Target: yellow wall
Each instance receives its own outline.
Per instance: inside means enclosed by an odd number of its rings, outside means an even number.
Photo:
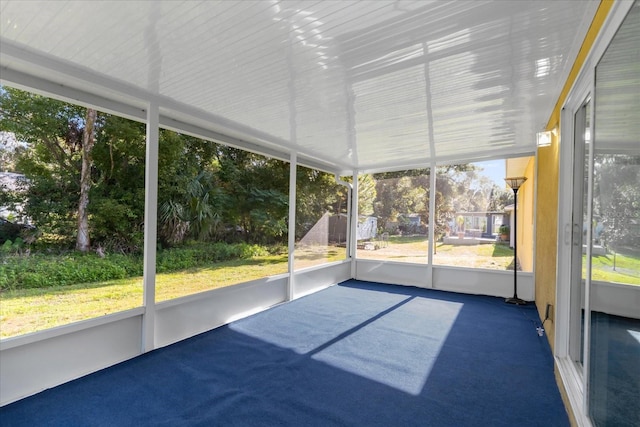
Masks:
[[[537,222],[536,227],[536,253],[535,286],[536,303],[541,319],[544,319],[547,304],[551,304],[555,309],[556,283],[557,229],[558,219],[558,201],[559,147],[558,138],[553,134],[551,146],[538,148]],[[555,326],[552,321],[547,321],[544,326],[549,341],[553,349],[555,333]]]
[[[537,178],[538,176],[536,216],[535,287],[536,303],[541,319],[544,319],[547,304],[552,304],[551,318],[555,320],[556,296],[556,279],[557,237],[558,218],[559,160],[560,143],[559,138],[560,111],[592,47],[595,40],[613,5],[614,0],[602,0],[586,36],[561,93],[547,123],[547,130],[557,129],[552,138],[552,145],[538,149]],[[566,392],[556,369],[556,379],[572,425],[576,425],[576,421],[568,401]],[[550,344],[554,349],[555,325],[552,319],[543,325]]]
[[[524,226],[518,228],[517,244],[519,249],[523,249],[518,251],[518,257],[523,271],[533,271],[533,263],[534,255],[533,251],[534,243],[534,223],[534,214],[535,162],[535,158],[531,157],[528,162],[524,174],[527,180],[518,193],[518,224],[523,224]]]
[[[559,147],[560,142],[558,137],[561,133],[559,127],[560,111],[592,47],[595,40],[613,5],[614,0],[602,0],[596,13],[562,91],[550,116],[547,126],[547,130],[557,130],[552,135],[552,145],[538,149],[538,170],[536,232],[536,256],[535,280],[536,304],[540,315],[543,320],[547,304],[551,304],[555,311],[556,279],[557,236],[558,205]],[[547,321],[544,327],[552,349],[554,345],[555,329],[553,322]]]
[[[506,176],[523,176],[528,178],[518,191],[517,221],[518,225],[517,230],[517,236],[518,258],[522,271],[532,272],[534,255],[533,251],[534,243],[534,237],[533,233],[534,219],[535,157],[506,159]]]

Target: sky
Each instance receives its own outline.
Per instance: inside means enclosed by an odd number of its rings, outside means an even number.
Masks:
[[[480,162],[473,162],[477,166],[483,168],[482,174],[488,177],[494,181],[498,186],[502,188],[506,185],[504,180],[505,176],[505,163],[506,163],[504,159],[495,160]]]

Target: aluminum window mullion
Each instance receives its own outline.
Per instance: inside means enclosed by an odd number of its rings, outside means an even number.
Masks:
[[[143,304],[145,311],[143,316],[142,337],[142,352],[147,352],[155,349],[155,299],[157,219],[158,173],[159,131],[159,107],[157,103],[151,102],[147,108],[146,141],[145,182],[145,205],[144,238],[143,285]]]
[[[287,301],[291,301],[294,296],[295,276],[294,272],[295,238],[296,212],[296,199],[297,159],[297,154],[293,151],[290,156],[289,198],[288,236],[288,267],[289,277],[287,289]]]
[[[429,220],[428,235],[428,263],[427,261],[428,269],[428,287],[435,287],[433,281],[433,257],[435,246],[435,232],[436,222],[435,218],[436,200],[436,164],[434,160],[430,164],[430,176],[429,181],[430,185],[429,196],[429,215],[428,222]]]

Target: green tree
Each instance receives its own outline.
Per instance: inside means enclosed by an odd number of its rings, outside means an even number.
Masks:
[[[296,239],[300,239],[326,214],[334,215],[332,214],[346,213],[347,209],[347,189],[343,186],[336,183],[334,175],[324,172],[299,166],[297,168],[297,187],[296,192],[297,196],[296,211]]]
[[[93,109],[87,109],[82,132],[81,167],[80,182],[80,190],[77,219],[76,251],[87,252],[90,248],[89,214],[88,210],[89,200],[89,193],[92,187],[91,170],[93,166],[93,155],[92,153],[95,142],[94,128],[96,123],[97,111]]]
[[[437,167],[436,172],[436,208],[435,217],[436,221],[435,232],[436,240],[444,235],[454,222],[456,213],[461,210],[461,204],[464,203],[466,189],[464,180],[467,172],[475,170],[474,166],[470,164],[460,164],[458,165],[449,165]]]
[[[158,193],[159,240],[166,245],[176,245],[182,243],[188,238],[207,240],[214,235],[221,223],[222,197],[215,174],[215,165],[213,161],[215,154],[214,144],[200,139],[166,130],[162,130],[160,134],[159,149]]]
[[[601,239],[608,248],[615,252],[626,252],[632,254],[637,251],[640,240],[640,156],[617,154],[597,154],[594,161],[594,213],[593,236],[597,239]]]
[[[372,174],[360,174],[358,177],[358,211],[359,215],[370,216],[374,214],[374,205],[377,195],[376,186],[376,182]]]
[[[111,245],[120,251],[140,250],[144,203],[144,125],[114,116],[11,88],[3,88],[0,92],[0,131],[13,132],[18,140],[26,142],[26,148],[16,156],[15,169],[27,177],[21,192],[23,213],[49,240],[70,247],[74,241],[78,250],[87,251],[91,244],[98,246]]]
[[[254,243],[284,243],[286,239],[287,227],[289,183],[289,165],[281,161],[230,147],[218,146],[216,153],[216,160],[218,167],[217,175],[227,197],[227,201],[224,218],[228,228],[233,232],[235,237],[242,237],[243,240]]]
[[[90,222],[94,243],[114,252],[138,252],[142,251],[144,218],[145,180],[145,161],[146,139],[144,124],[116,116],[108,116],[100,130],[96,135],[97,141],[93,150],[94,166],[92,170],[93,185],[91,193]]]
[[[423,169],[415,170],[383,173],[375,174],[376,186],[376,198],[374,204],[374,214],[378,219],[378,226],[383,229],[390,229],[390,224],[397,222],[404,232],[418,232],[407,224],[408,220],[406,214],[419,214],[422,223],[428,223],[429,213],[429,169]]]
[[[79,181],[81,166],[82,137],[86,110],[81,107],[3,86],[0,92],[0,130],[14,133],[18,141],[24,141],[28,147],[16,161],[16,171],[24,173],[28,180],[28,185],[24,189],[23,213],[45,232],[55,234],[69,242],[75,234],[79,199]]]

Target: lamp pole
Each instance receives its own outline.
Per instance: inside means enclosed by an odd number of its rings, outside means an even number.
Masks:
[[[528,303],[517,296],[517,223],[517,193],[520,186],[528,179],[525,177],[516,177],[514,178],[505,178],[506,183],[511,187],[514,193],[514,241],[514,260],[513,264],[514,274],[514,293],[513,297],[505,299],[505,302],[510,304],[523,305]]]

